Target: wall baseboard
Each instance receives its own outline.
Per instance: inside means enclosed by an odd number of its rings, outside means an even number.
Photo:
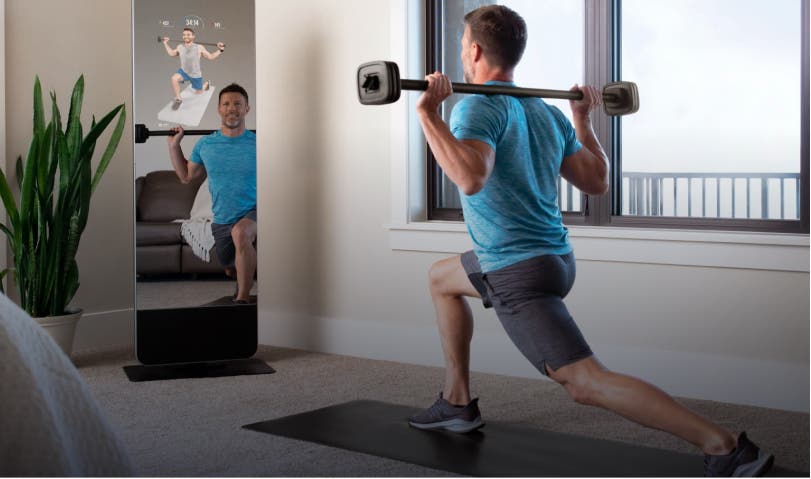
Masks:
[[[669,351],[623,347],[606,344],[592,344],[595,353],[607,367],[652,383],[675,396],[803,412],[809,412],[809,364],[791,363],[679,351]],[[349,319],[326,318],[259,310],[259,343],[265,345],[438,367],[443,367],[441,348],[435,326],[426,322],[407,327],[400,325]],[[473,336],[471,370],[481,372],[545,380],[518,351],[502,331],[479,328]]]

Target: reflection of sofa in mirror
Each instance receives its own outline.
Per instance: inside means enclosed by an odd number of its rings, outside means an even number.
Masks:
[[[137,275],[172,274],[223,273],[223,269],[212,247],[208,250],[210,261],[207,262],[197,256],[192,247],[184,238],[181,232],[182,223],[175,220],[188,220],[191,216],[192,210],[200,207],[195,203],[202,181],[194,181],[188,184],[181,183],[173,170],[154,171],[136,179],[136,271]]]

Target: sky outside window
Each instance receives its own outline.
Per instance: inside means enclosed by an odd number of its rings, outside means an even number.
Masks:
[[[641,108],[637,114],[624,117],[622,127],[623,169],[629,171],[658,172],[773,172],[798,173],[800,166],[800,0],[622,0],[622,77],[639,84]]]

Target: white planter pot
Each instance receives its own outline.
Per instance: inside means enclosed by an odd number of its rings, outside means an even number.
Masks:
[[[72,349],[76,326],[82,314],[82,309],[76,312],[59,316],[53,316],[32,318],[46,330],[65,353],[66,355],[70,356]]]

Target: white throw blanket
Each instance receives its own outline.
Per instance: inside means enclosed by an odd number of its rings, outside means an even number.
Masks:
[[[211,227],[211,224],[213,220],[212,201],[208,185],[208,178],[201,185],[198,191],[188,220],[182,220],[181,229],[181,234],[185,241],[191,246],[194,253],[197,257],[207,262],[211,261],[209,252],[215,243]]]
[[[0,476],[127,476],[133,473],[131,464],[121,444],[76,368],[52,338],[32,319],[5,296],[0,293]]]

